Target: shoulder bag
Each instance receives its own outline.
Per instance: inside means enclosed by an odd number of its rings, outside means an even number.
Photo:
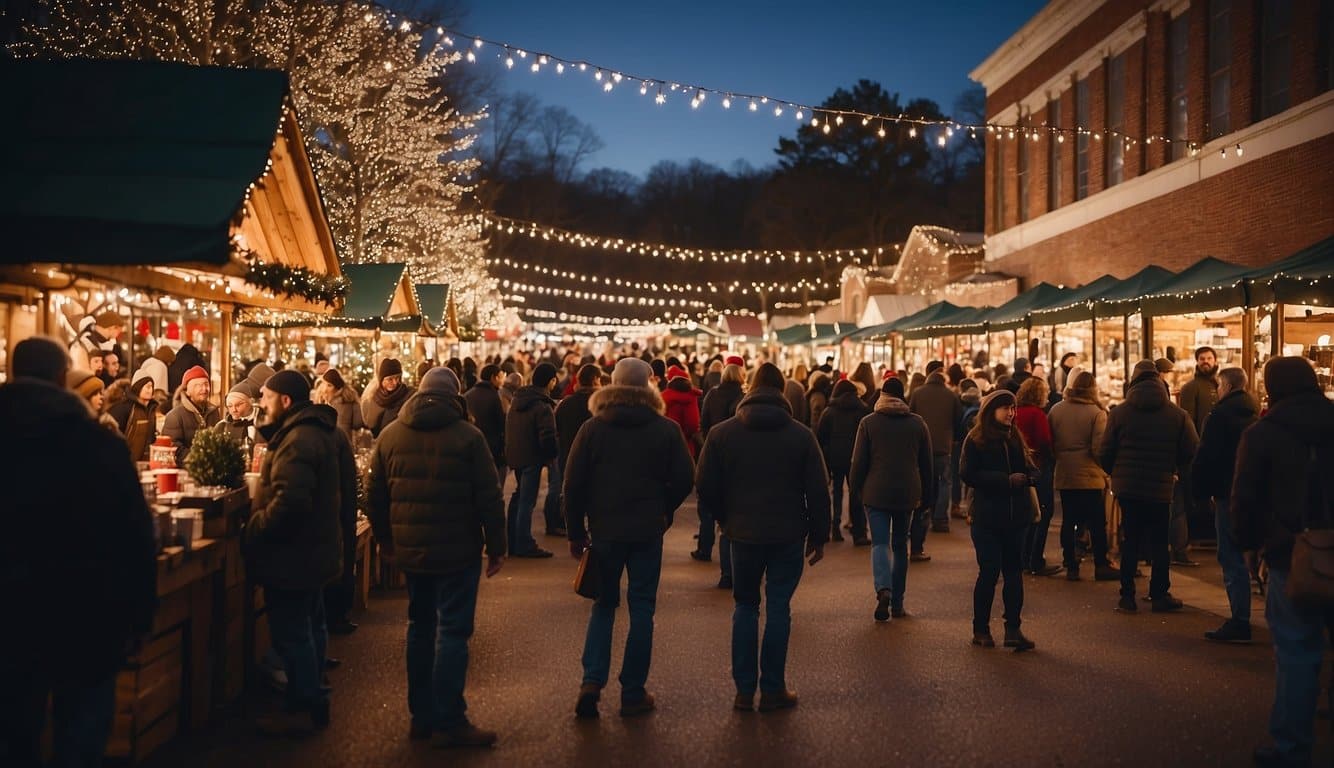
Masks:
[[[1296,607],[1307,610],[1326,610],[1334,606],[1334,530],[1330,529],[1329,509],[1332,499],[1318,461],[1317,446],[1312,442],[1307,466],[1308,496],[1302,519],[1302,529],[1295,537],[1291,560],[1291,567],[1286,586],[1286,596]],[[1324,528],[1312,529],[1312,508],[1318,509]]]
[[[573,587],[576,594],[589,599],[596,599],[599,595],[599,583],[600,579],[598,559],[592,546],[587,546],[582,555],[573,582]]]

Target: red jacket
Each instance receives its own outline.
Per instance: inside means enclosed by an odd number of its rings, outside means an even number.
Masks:
[[[692,459],[697,458],[698,447],[698,437],[700,430],[700,415],[699,402],[702,392],[692,386],[688,389],[677,389],[669,385],[661,394],[666,405],[666,416],[679,425]]]
[[[1015,426],[1020,430],[1029,449],[1033,454],[1035,460],[1040,466],[1044,466],[1050,462],[1053,456],[1053,439],[1046,413],[1039,407],[1028,405],[1017,407],[1015,419]]]

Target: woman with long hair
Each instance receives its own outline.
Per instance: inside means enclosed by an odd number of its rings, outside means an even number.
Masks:
[[[861,400],[869,410],[875,407],[879,399],[880,394],[880,383],[876,378],[873,367],[867,362],[860,362],[849,378],[852,382],[861,384]]]
[[[1020,627],[1024,593],[1021,556],[1024,538],[1033,517],[1029,489],[1037,483],[1038,468],[1031,463],[1021,433],[1013,427],[1017,400],[1008,390],[998,389],[983,400],[976,423],[969,433],[962,450],[960,472],[965,482],[975,490],[971,511],[971,534],[979,569],[974,591],[973,644],[987,648],[995,647],[989,625],[997,581],[1003,577],[1005,645],[1019,651],[1031,650],[1036,645],[1022,634]]]
[[[1015,425],[1021,433],[1040,474],[1037,486],[1042,516],[1031,526],[1026,539],[1023,553],[1024,569],[1034,575],[1049,576],[1060,574],[1062,566],[1048,565],[1045,560],[1045,545],[1054,511],[1053,473],[1054,459],[1052,435],[1046,411],[1050,386],[1043,377],[1031,376],[1023,381],[1016,396],[1017,403]]]
[[[1053,488],[1059,490],[1062,503],[1061,543],[1068,580],[1077,581],[1080,577],[1080,556],[1078,552],[1076,528],[1088,531],[1094,556],[1096,580],[1119,580],[1119,571],[1109,562],[1105,515],[1105,492],[1107,477],[1098,461],[1098,452],[1108,420],[1107,410],[1102,404],[1095,379],[1090,372],[1071,371],[1062,400],[1053,406],[1049,414],[1055,460]]]

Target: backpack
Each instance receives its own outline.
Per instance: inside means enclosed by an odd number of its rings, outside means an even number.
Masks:
[[[1306,474],[1308,484],[1305,507],[1302,516],[1302,529],[1295,537],[1291,562],[1291,568],[1286,586],[1286,596],[1297,607],[1305,610],[1318,611],[1334,608],[1334,529],[1331,525],[1331,506],[1334,502],[1334,493],[1329,489],[1326,470],[1328,465],[1320,462],[1318,445],[1313,442],[1307,445],[1309,453]]]

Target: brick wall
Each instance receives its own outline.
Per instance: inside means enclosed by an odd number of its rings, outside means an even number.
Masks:
[[[1140,99],[1136,108],[1143,110],[1143,135],[1168,135],[1170,95],[1168,91],[1168,25],[1171,19],[1167,13],[1150,13],[1147,19],[1145,38],[1143,42],[1140,77]],[[1139,172],[1159,167],[1169,158],[1166,142],[1158,142],[1141,146]]]
[[[1140,139],[1145,135],[1145,110],[1144,68],[1146,47],[1146,40],[1142,39],[1130,47],[1125,53],[1124,119],[1123,130],[1126,135]],[[1128,180],[1140,175],[1144,146],[1141,140],[1127,145],[1124,154],[1123,180]]]
[[[1293,71],[1291,83],[1291,104],[1297,104],[1315,97],[1321,92],[1316,81],[1317,68],[1318,43],[1315,32],[1305,34],[1294,34],[1292,41],[1292,53]],[[1292,7],[1294,30],[1317,30],[1319,25],[1319,10],[1320,0],[1294,0]]]
[[[1301,248],[1334,235],[1334,186],[1327,181],[1334,177],[1334,134],[1245,164],[1235,170],[1213,176],[1181,190],[1125,210],[988,263],[988,269],[1019,276],[1025,289],[1043,281],[1079,286],[1108,273],[1124,278],[1152,263],[1177,272],[1208,255],[1230,262],[1259,266],[1287,256]]]
[[[1259,40],[1259,18],[1255,4],[1246,0],[1234,0],[1231,5],[1232,56],[1231,77],[1231,131],[1237,131],[1255,122],[1259,111],[1258,99],[1260,92],[1258,80],[1259,58],[1258,44]]]

